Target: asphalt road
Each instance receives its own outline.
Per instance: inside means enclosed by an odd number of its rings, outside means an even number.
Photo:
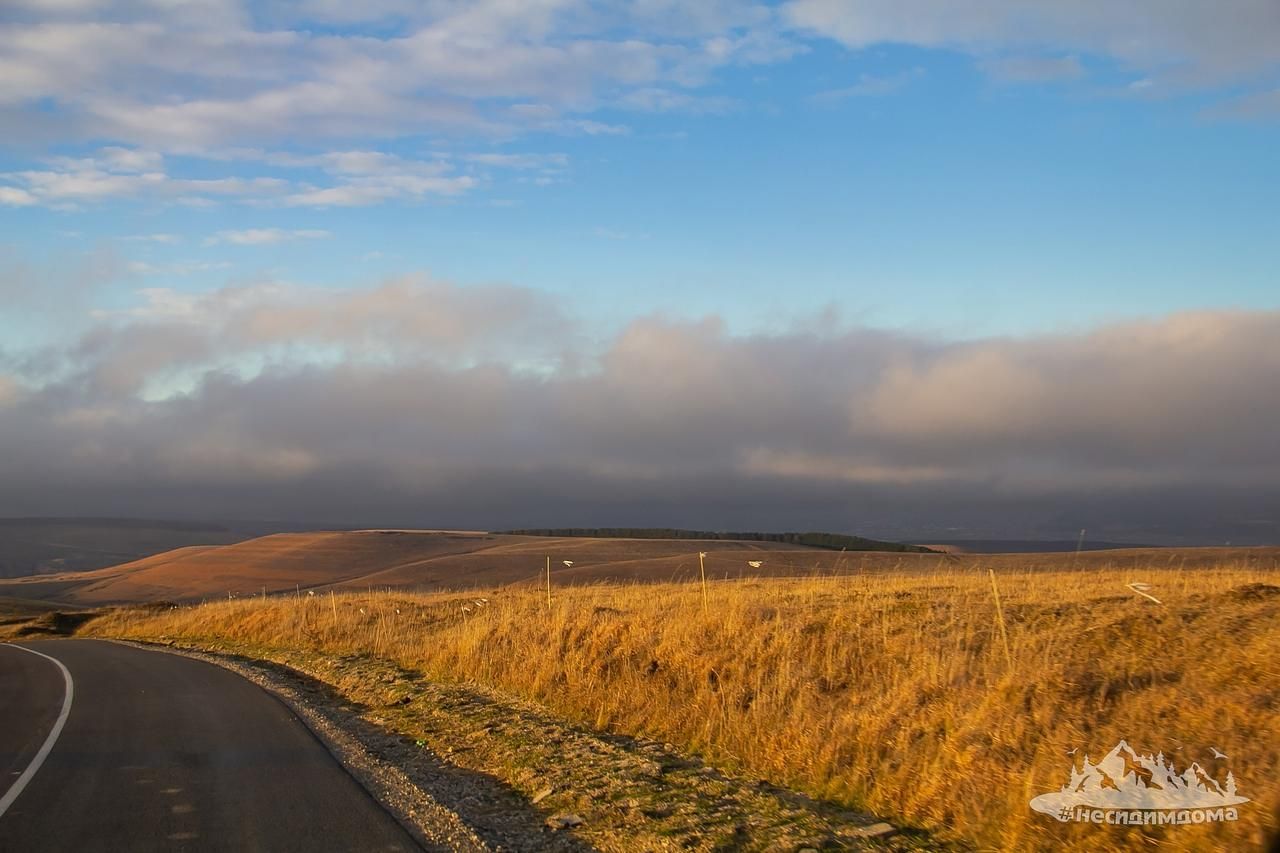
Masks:
[[[400,851],[419,850],[409,835],[382,809],[282,703],[253,684],[224,669],[192,659],[93,640],[52,640],[20,644],[62,662],[67,674],[52,660],[0,643],[0,851]],[[62,728],[53,734],[66,707]]]

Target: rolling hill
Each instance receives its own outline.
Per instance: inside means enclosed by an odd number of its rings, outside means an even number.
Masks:
[[[370,530],[308,533],[281,533],[221,546],[188,546],[93,571],[39,575],[0,582],[0,595],[92,605],[157,600],[186,600],[304,590],[379,587],[430,589],[502,585],[540,578],[549,556],[556,583],[586,583],[613,579],[658,580],[693,577],[698,571],[697,552],[707,552],[707,573],[715,577],[840,571],[856,564],[853,555],[778,542],[766,542],[558,537],[455,531]],[[931,556],[920,554],[859,553],[858,558],[887,558],[889,566],[901,558]]]
[[[1263,568],[1280,568],[1280,548],[1125,549],[1068,554],[965,554],[831,551],[769,541],[592,538],[499,534],[470,531],[367,530],[275,534],[226,545],[185,547],[93,571],[43,575],[0,581],[0,596],[88,605],[157,601],[186,601],[276,593],[377,588],[432,590],[540,583],[549,557],[555,585],[584,584],[612,581],[647,582],[694,579],[699,573],[698,552],[706,552],[706,574],[713,579],[823,574],[854,575],[871,572],[966,571],[990,568],[1095,570],[1104,568],[1209,567],[1228,561]]]

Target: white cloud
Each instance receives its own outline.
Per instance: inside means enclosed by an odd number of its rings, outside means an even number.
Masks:
[[[1158,75],[1180,85],[1208,85],[1259,78],[1280,66],[1280,16],[1271,0],[1233,0],[1224,3],[1168,2],[1160,0],[1120,3],[1103,0],[1051,0],[1030,4],[1013,0],[979,0],[963,4],[945,0],[918,0],[909,4],[891,0],[791,0],[781,12],[797,29],[832,38],[856,50],[880,43],[900,43],[928,47],[958,49],[982,56],[999,55],[1013,49],[1076,50],[1109,58],[1130,69]]]
[[[138,171],[139,168],[164,165],[157,157],[147,152],[134,152],[116,148],[100,150],[96,157],[51,159],[45,168],[0,173],[0,179],[22,186],[5,188],[21,203],[54,206],[70,206],[95,203],[115,198],[210,201],[214,198],[266,198],[280,193],[288,187],[285,181],[272,177],[180,178],[163,171]]]
[[[112,146],[101,149],[98,155],[108,168],[113,171],[139,173],[161,171],[164,167],[163,156],[158,152]]]
[[[230,264],[226,262],[193,261],[157,264],[150,262],[134,260],[127,264],[128,271],[135,274],[145,276],[184,276],[229,268]]]
[[[136,171],[140,167],[164,166],[163,160],[149,153],[109,147],[88,158],[52,158],[45,168],[0,173],[0,179],[19,186],[0,186],[0,203],[14,205],[39,204],[56,207],[72,207],[118,199],[146,200],[208,207],[222,200],[295,207],[352,206],[374,204],[392,200],[419,200],[432,196],[455,196],[480,185],[479,176],[456,173],[456,164],[444,159],[412,160],[373,150],[353,150],[301,155],[253,150],[202,151],[198,156],[216,162],[253,161],[288,170],[314,169],[328,176],[328,185],[277,176],[186,178],[163,171]],[[561,155],[476,155],[469,161],[480,166],[503,166],[511,168],[541,162],[545,171],[553,170]]]
[[[704,90],[721,68],[782,62],[807,49],[804,38],[827,37],[858,49],[887,42],[967,51],[1000,80],[1064,80],[1079,76],[1085,67],[1075,56],[1102,57],[1160,84],[1159,92],[1226,82],[1265,83],[1280,65],[1280,25],[1272,0],[1236,0],[1223,4],[1057,0],[1029,5],[1011,0],[921,0],[907,5],[893,0],[793,0],[782,5],[736,0],[691,4],[659,0],[631,3],[566,0],[523,4],[497,0],[473,3],[385,1],[354,5],[322,0],[250,5],[239,0],[180,3],[15,0],[0,35],[0,119],[15,134],[37,125],[64,141],[109,140],[92,167],[55,166],[55,171],[76,175],[63,200],[145,192],[146,177],[167,174],[163,153],[237,145],[269,147],[302,138],[322,149],[336,140],[379,140],[444,132],[496,140],[529,131],[599,135],[627,134],[628,128],[592,115],[603,108],[724,112],[734,102]],[[420,188],[314,186],[288,193],[290,204],[348,205],[465,191],[467,182],[457,177]],[[863,79],[822,96],[831,99],[888,92],[896,84],[888,77]],[[43,203],[38,192],[10,174],[3,204]],[[1240,102],[1238,114],[1270,112],[1266,97]],[[212,191],[191,191],[182,197],[207,203]],[[98,172],[133,180],[106,180]]]
[[[28,191],[17,187],[7,186],[0,186],[0,205],[19,206],[28,206],[36,204],[38,201],[35,195]]]
[[[580,121],[571,114],[591,109],[635,88],[699,85],[723,65],[777,62],[803,48],[779,32],[772,12],[762,2],[715,3],[715,11],[664,3],[627,4],[567,2],[377,3],[366,13],[327,2],[276,4],[250,13],[240,2],[191,4],[84,4],[52,9],[33,4],[0,30],[0,104],[51,104],[83,138],[106,138],[151,146],[188,147],[297,138],[382,137],[448,130],[501,135],[520,129],[518,113],[503,109],[512,100],[529,100],[551,111],[543,120]],[[396,21],[375,35],[359,23]],[[357,26],[356,30],[315,26],[318,20]],[[583,124],[580,131],[608,126]]]
[[[476,180],[469,176],[425,176],[406,174],[353,178],[333,187],[306,189],[286,195],[281,202],[287,206],[336,207],[366,206],[396,199],[416,200],[429,196],[455,196],[476,186]]]
[[[333,235],[327,230],[304,229],[257,228],[259,229],[229,230],[220,231],[205,240],[205,245],[227,244],[238,245],[264,245],[303,240],[328,239]]]

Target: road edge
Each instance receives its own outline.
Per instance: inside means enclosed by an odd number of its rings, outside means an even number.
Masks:
[[[4,643],[25,652],[39,656],[56,665],[64,680],[64,690],[63,701],[58,715],[37,752],[19,776],[0,797],[0,818],[4,815],[21,794],[42,766],[59,738],[68,718],[73,704],[74,692],[74,681],[66,665],[60,660],[48,654],[14,643]]]
[[[380,758],[353,732],[340,712],[327,712],[306,701],[297,688],[265,667],[256,667],[230,657],[159,643],[111,638],[86,638],[195,659],[223,668],[251,682],[285,706],[310,732],[344,770],[428,852],[486,853],[495,849],[487,844],[455,813],[412,782],[405,773],[393,764]]]

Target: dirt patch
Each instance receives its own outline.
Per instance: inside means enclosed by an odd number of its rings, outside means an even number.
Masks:
[[[1254,583],[1238,587],[1230,592],[1230,597],[1237,601],[1256,601],[1269,599],[1280,595],[1280,586],[1263,583]]]
[[[9,639],[33,638],[59,636],[70,636],[86,623],[102,615],[101,611],[79,611],[69,612],[55,611],[19,621],[8,626],[3,636]]]

